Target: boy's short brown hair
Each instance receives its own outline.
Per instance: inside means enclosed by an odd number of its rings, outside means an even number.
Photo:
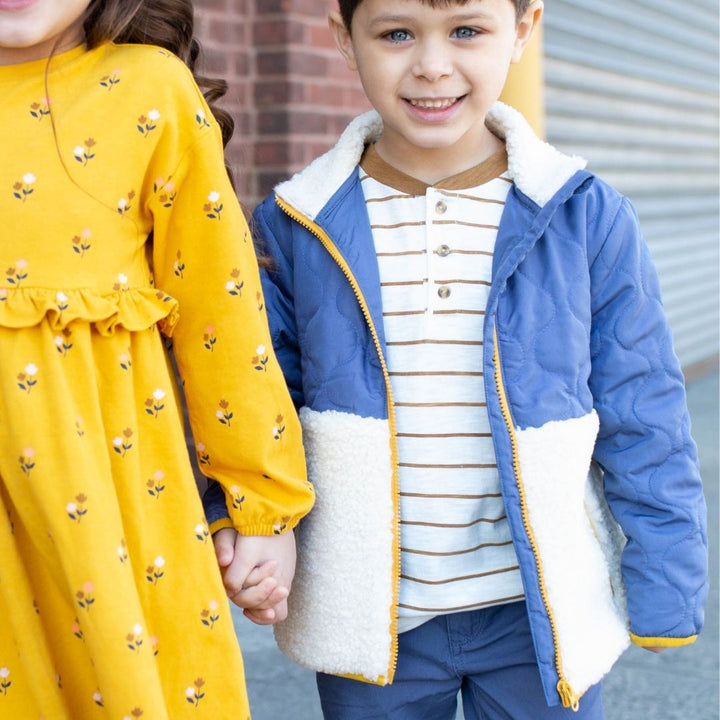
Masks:
[[[351,29],[351,22],[357,7],[361,4],[362,0],[338,0],[339,10],[346,28],[349,32]],[[454,4],[463,5],[469,0],[419,0],[424,4],[434,7],[440,7]],[[532,0],[510,0],[515,7],[516,15],[517,21],[522,17]]]

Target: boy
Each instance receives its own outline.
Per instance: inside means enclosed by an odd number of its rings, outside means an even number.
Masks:
[[[340,12],[330,13],[330,28],[349,67],[357,71],[374,110],[351,123],[334,149],[278,188],[254,213],[260,243],[272,260],[263,285],[276,351],[302,419],[309,471],[318,501],[298,532],[298,568],[287,620],[276,626],[277,642],[290,657],[319,671],[318,686],[326,720],[453,718],[460,690],[466,718],[538,720],[567,717],[602,718],[599,682],[630,641],[654,651],[693,642],[701,626],[706,592],[705,509],[681,376],[661,307],[656,278],[629,202],[586,171],[582,159],[561,154],[536,138],[517,112],[497,102],[509,65],[519,59],[542,13],[541,0],[340,0]],[[220,535],[216,546],[228,579],[237,559]]]

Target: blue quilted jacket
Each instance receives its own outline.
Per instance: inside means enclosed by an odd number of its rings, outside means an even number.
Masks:
[[[537,139],[518,113],[498,102],[487,119],[488,127],[506,142],[512,186],[498,231],[484,333],[484,383],[505,506],[521,570],[536,652],[548,705],[576,706],[585,689],[599,681],[630,642],[654,647],[692,643],[701,627],[707,588],[707,549],[704,502],[681,373],[661,305],[656,275],[630,202],[587,171],[581,158],[569,157]],[[397,644],[396,617],[399,577],[397,464],[392,395],[386,365],[378,268],[357,165],[365,144],[378,137],[383,127],[373,111],[355,119],[332,150],[281,186],[254,213],[255,228],[274,265],[264,277],[264,292],[275,347],[303,424],[309,475],[317,495],[315,508],[298,529],[298,567],[287,621],[276,627],[277,642],[290,657],[312,669],[383,683],[392,682]]]

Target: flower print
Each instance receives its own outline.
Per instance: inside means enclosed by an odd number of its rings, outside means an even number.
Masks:
[[[151,398],[146,399],[145,404],[146,413],[156,418],[157,418],[159,414],[165,407],[163,401],[166,393],[161,389],[156,389],[152,394]]]
[[[29,394],[38,381],[36,377],[38,370],[37,365],[30,363],[25,366],[24,371],[17,374],[18,383],[18,387]]]
[[[13,196],[18,199],[19,199],[24,203],[27,199],[34,191],[33,185],[36,181],[36,176],[31,173],[27,173],[22,176],[22,181],[15,182],[13,185]]]
[[[128,442],[133,435],[133,431],[129,428],[122,431],[122,435],[114,437],[112,441],[114,451],[122,457],[125,457],[126,453],[132,448],[132,443]]]
[[[150,644],[152,651],[153,656],[157,656],[159,652],[159,640],[156,635],[155,637],[154,635],[150,637]]]
[[[76,432],[79,437],[81,437],[85,435],[84,424],[82,418],[78,416],[76,419],[75,424]]]
[[[117,203],[117,212],[121,215],[125,215],[132,207],[132,201],[135,196],[135,190],[130,190],[125,197],[120,198]]]
[[[121,69],[113,69],[109,74],[104,76],[100,79],[99,84],[110,91],[116,85],[120,82]]]
[[[137,121],[137,130],[146,138],[151,132],[157,128],[157,122],[160,117],[159,111],[155,109],[151,109],[145,116],[144,114],[139,117]]]
[[[227,281],[225,285],[226,289],[230,295],[241,297],[244,281],[240,280],[240,271],[235,267],[230,274],[231,280]]]
[[[263,345],[259,345],[256,349],[256,355],[252,357],[251,363],[254,367],[255,370],[261,371],[265,371],[267,370],[266,366],[269,360],[269,357],[266,351],[266,347]]]
[[[95,158],[95,154],[91,149],[96,145],[96,141],[92,138],[89,138],[84,141],[83,145],[79,145],[74,148],[73,153],[75,160],[85,167],[91,159]]]
[[[200,107],[196,112],[195,116],[196,122],[199,127],[210,127],[210,123],[207,121],[205,111]]]
[[[284,418],[282,414],[278,414],[275,420],[275,424],[272,429],[272,433],[275,440],[280,440],[286,428],[284,424]]]
[[[49,98],[44,98],[39,101],[31,103],[29,112],[31,116],[41,121],[46,116],[50,115],[50,102]]]
[[[96,705],[100,707],[104,707],[103,699],[101,694],[98,690],[93,694],[92,698]]]
[[[164,483],[165,474],[160,470],[156,470],[152,478],[148,479],[146,483],[148,490],[148,494],[157,499],[166,487]]]
[[[128,289],[127,285],[128,283],[128,278],[124,273],[120,273],[117,277],[117,282],[113,286],[113,290],[118,291],[124,291]]]
[[[220,220],[222,211],[224,206],[220,201],[220,194],[216,191],[211,191],[208,196],[208,202],[204,204],[203,209],[207,218]]]
[[[205,681],[201,678],[198,678],[194,681],[193,686],[188,687],[185,692],[185,695],[188,702],[196,706],[198,705],[200,700],[206,695],[201,689],[205,685]]]
[[[120,542],[120,543],[117,549],[118,557],[121,563],[125,563],[128,559],[127,544],[123,537]]]
[[[175,199],[176,195],[175,185],[169,177],[166,181],[161,177],[156,180],[153,186],[153,191],[157,194],[158,192],[158,200],[163,208],[167,208],[171,207]]]
[[[173,264],[173,272],[178,278],[183,279],[184,275],[185,265],[181,260],[181,252],[179,249],[176,254],[176,260]]]
[[[0,692],[3,695],[7,695],[8,690],[12,684],[12,681],[8,679],[10,675],[10,670],[6,667],[2,667],[0,670]]]
[[[238,510],[242,510],[242,503],[244,502],[245,498],[240,487],[236,485],[230,486],[230,491],[232,498],[232,507]]]
[[[5,288],[0,288],[0,302],[3,302],[7,300],[8,294],[8,290]]]
[[[29,476],[31,470],[35,467],[35,463],[33,459],[35,455],[35,448],[29,447],[23,450],[19,458],[19,461],[22,472]]]
[[[88,511],[84,506],[88,498],[82,492],[81,494],[76,495],[74,501],[69,502],[66,506],[66,511],[70,520],[76,520],[79,524],[85,514],[86,515]]]
[[[214,328],[211,324],[205,327],[205,332],[203,335],[203,342],[205,349],[206,349],[212,352],[217,341],[217,338],[214,333]]]
[[[196,525],[194,529],[195,536],[199,541],[207,542],[210,535],[209,528],[205,522],[201,522]]]
[[[84,636],[78,619],[76,618],[71,627],[74,636],[81,640],[84,640]]]
[[[161,556],[157,556],[154,560],[146,569],[146,580],[157,586],[159,579],[163,577],[164,573],[162,569],[165,565],[165,559]]]
[[[134,718],[140,718],[144,713],[142,709],[138,707],[137,707],[130,711],[130,715],[125,716],[124,715],[123,720],[131,720]]]
[[[135,624],[130,632],[126,636],[127,648],[134,652],[139,652],[143,643],[142,634],[142,626],[139,624]]]
[[[83,259],[85,253],[93,246],[89,241],[93,233],[88,229],[83,229],[79,235],[75,235],[72,239],[73,251]]]
[[[219,604],[216,600],[212,600],[208,603],[208,607],[203,609],[200,614],[202,624],[212,629],[215,623],[219,620],[220,616],[218,612]]]
[[[124,370],[128,370],[132,365],[131,357],[129,349],[127,353],[122,353],[119,357],[119,361],[120,367]]]
[[[56,335],[53,339],[57,350],[64,358],[70,349],[72,349],[73,345],[70,341],[71,332],[68,328],[64,328],[61,335]]]
[[[21,284],[28,276],[27,268],[29,263],[24,259],[17,259],[14,265],[6,270],[6,278],[9,283],[19,288]]]
[[[290,519],[289,516],[285,516],[280,523],[273,524],[273,534],[278,535],[282,533],[287,527],[287,523]]]
[[[229,402],[222,398],[219,402],[219,407],[220,409],[216,411],[216,416],[221,424],[229,426],[231,425],[231,421],[233,417],[233,412],[229,408]]]
[[[261,291],[257,291],[256,296],[258,311],[261,312],[264,308],[264,300],[263,295]]]
[[[211,465],[210,456],[208,452],[204,443],[198,442],[196,445],[196,453],[199,465]]]
[[[91,582],[85,582],[82,589],[76,592],[77,603],[83,610],[89,611],[90,607],[94,604],[95,598],[93,597],[94,587]]]
[[[69,307],[69,301],[67,295],[61,291],[56,292],[56,306],[59,312],[61,317],[63,312]]]

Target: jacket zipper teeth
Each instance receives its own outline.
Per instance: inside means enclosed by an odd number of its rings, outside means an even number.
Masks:
[[[555,650],[555,664],[559,679],[556,688],[562,702],[563,707],[578,711],[580,695],[575,693],[566,678],[563,671],[556,624],[550,603],[547,594],[542,565],[539,556],[536,542],[529,518],[525,492],[521,472],[517,447],[517,442],[501,375],[497,328],[493,327],[493,349],[494,377],[502,414],[506,425],[512,449],[513,467],[521,504],[521,509],[524,528],[532,549],[536,565],[541,596],[549,619]]]
[[[332,241],[320,227],[307,219],[276,194],[275,199],[278,206],[290,217],[318,238],[348,280],[370,330],[380,363],[386,387],[387,397],[388,422],[390,427],[392,472],[393,476],[393,501],[395,508],[393,523],[393,533],[395,542],[393,602],[393,609],[397,608],[399,595],[400,569],[399,517],[398,504],[399,493],[397,475],[397,450],[395,436],[395,425],[391,386],[389,380],[389,374],[375,326],[361,291],[353,275],[347,267],[342,257],[340,257]],[[398,650],[397,615],[396,611],[391,619],[391,663],[386,681],[391,683],[396,669]]]

